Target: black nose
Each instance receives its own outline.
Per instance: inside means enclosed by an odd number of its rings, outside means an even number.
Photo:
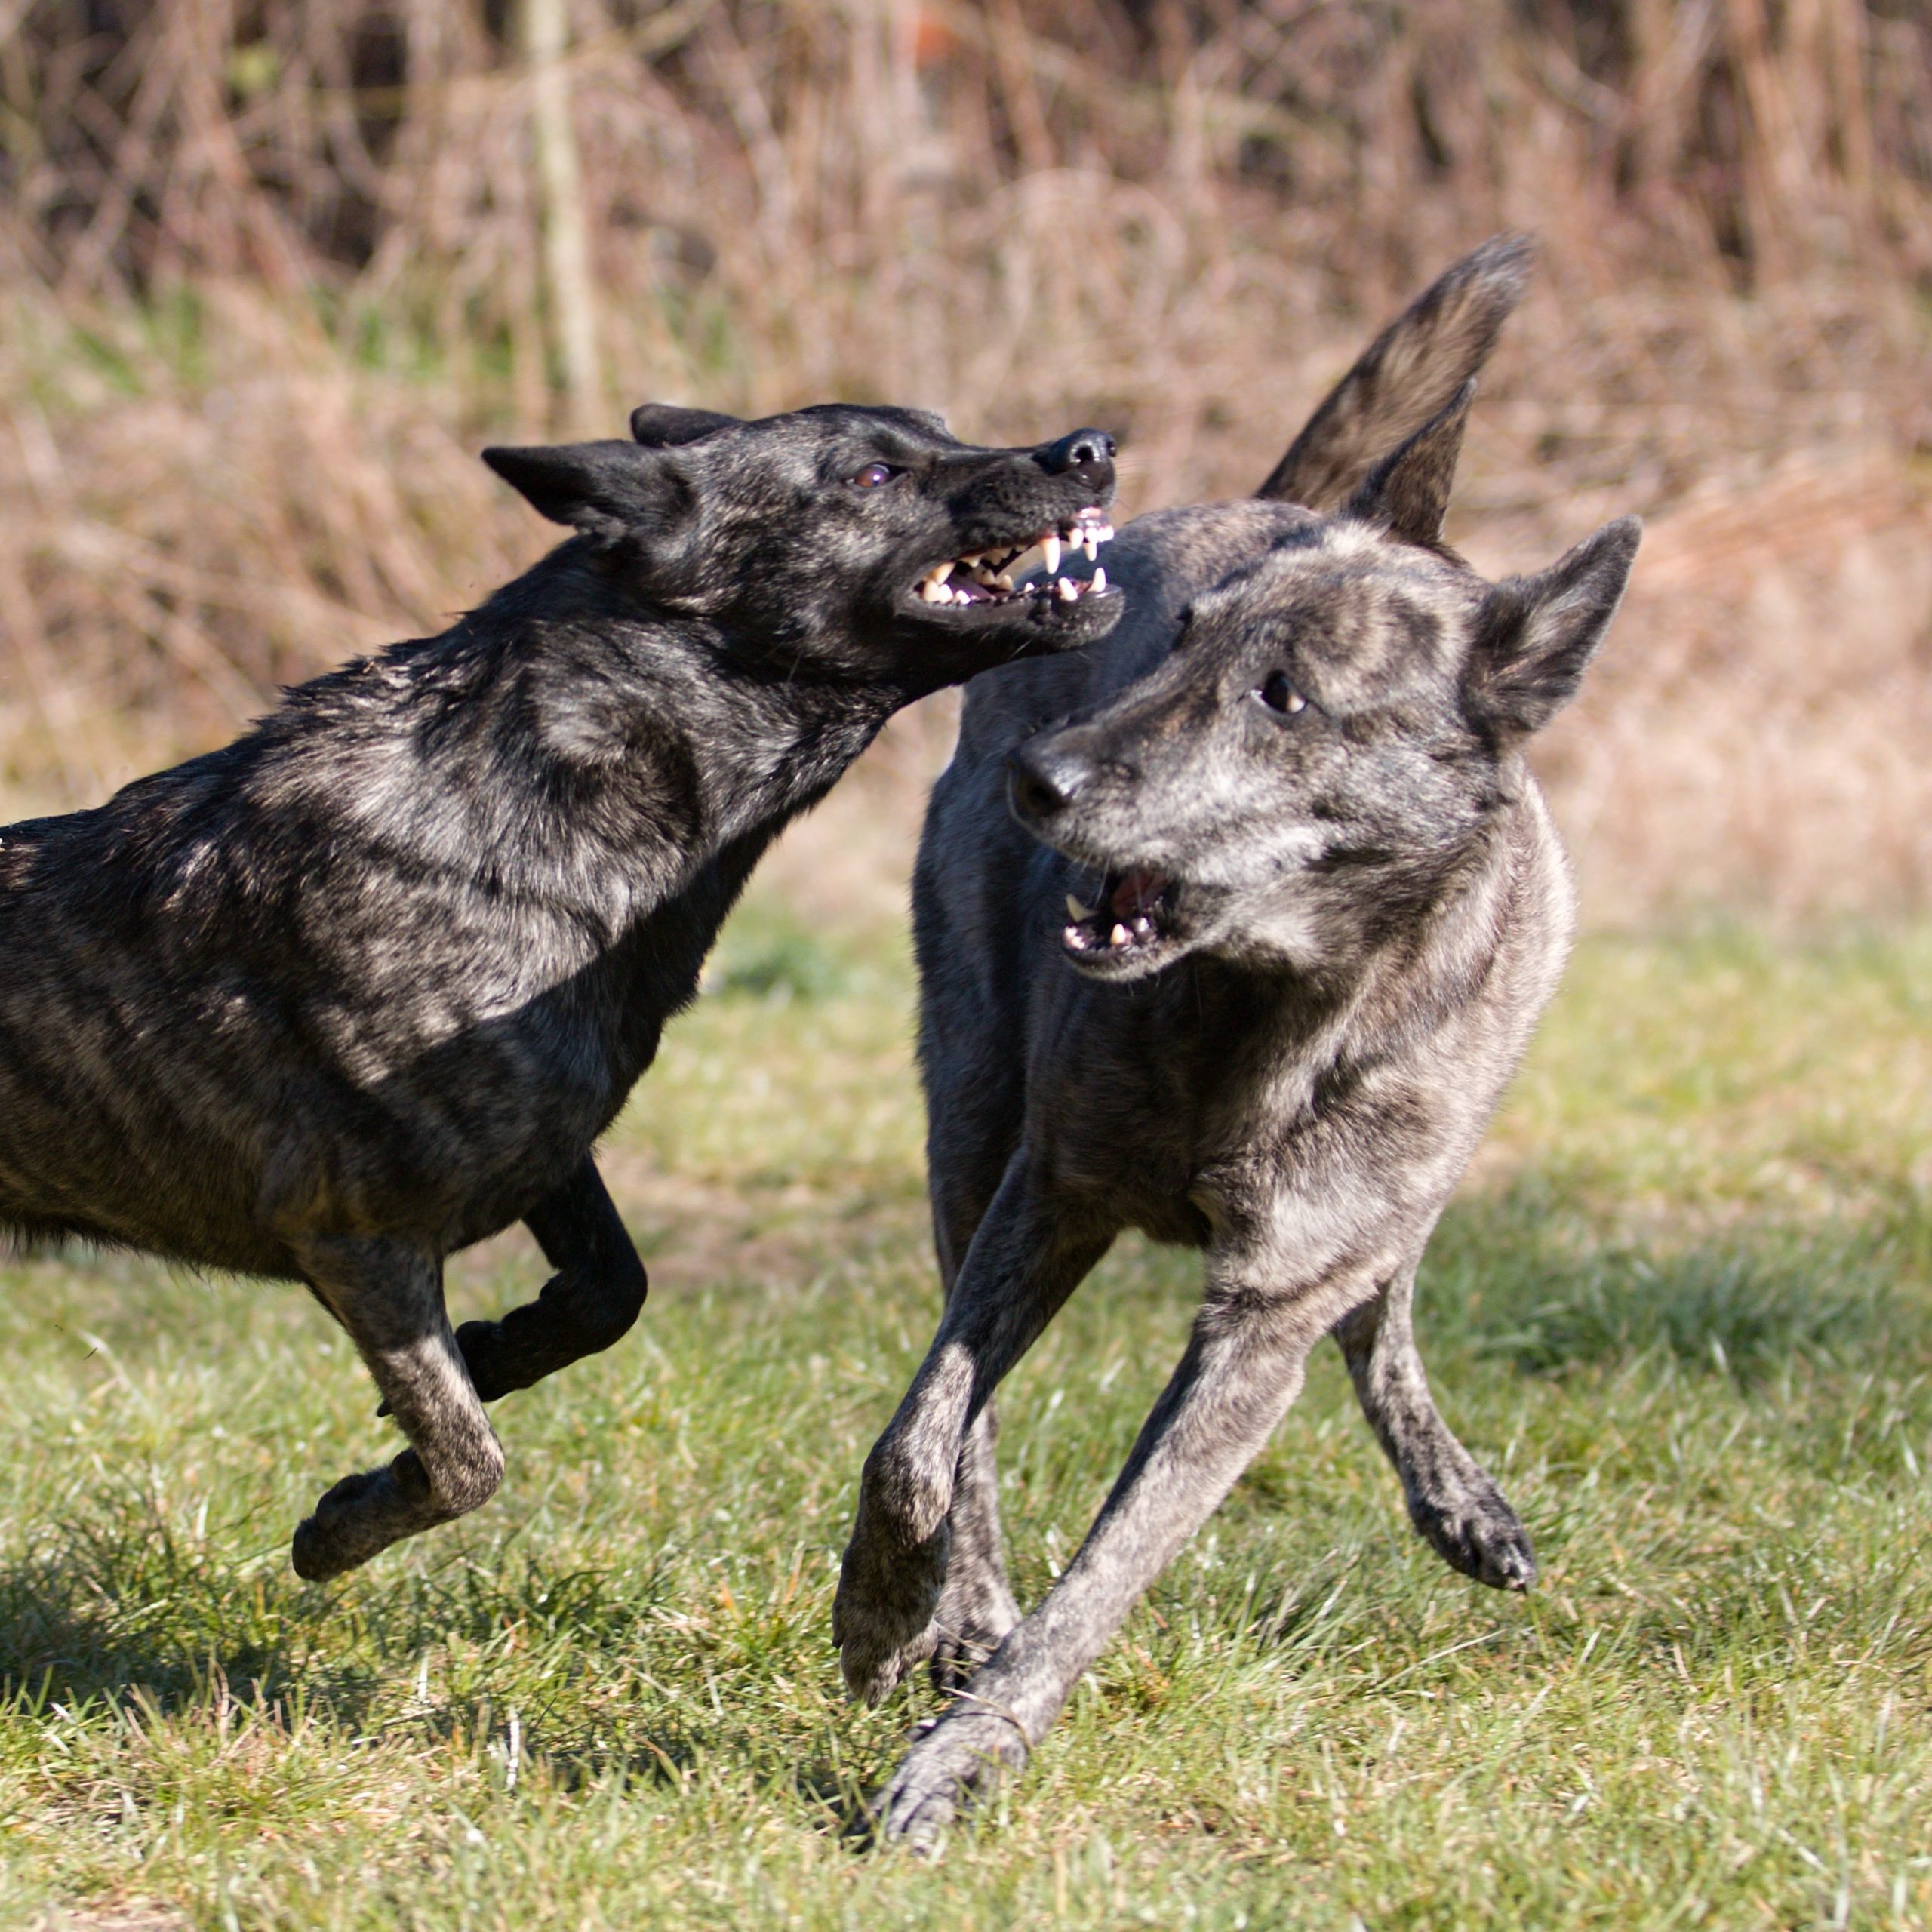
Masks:
[[[1091,768],[1076,753],[1056,746],[1051,740],[1036,740],[1014,749],[1008,757],[1010,800],[1014,810],[1023,820],[1037,823],[1048,820],[1068,805],[1091,775]]]
[[[1116,479],[1113,459],[1117,448],[1114,438],[1103,432],[1090,427],[1080,429],[1038,451],[1038,460],[1050,475],[1074,475],[1097,491],[1111,490]]]

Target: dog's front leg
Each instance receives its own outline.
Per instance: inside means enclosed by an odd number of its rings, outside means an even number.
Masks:
[[[527,1386],[588,1355],[608,1349],[630,1331],[643,1307],[648,1283],[644,1266],[592,1158],[587,1155],[570,1178],[525,1218],[555,1272],[534,1301],[518,1306],[499,1320],[466,1321],[455,1338],[479,1398],[486,1402]]]
[[[1526,1590],[1535,1580],[1536,1565],[1529,1537],[1496,1484],[1453,1433],[1436,1407],[1414,1338],[1411,1315],[1417,1262],[1412,1260],[1374,1297],[1344,1318],[1334,1329],[1364,1414],[1402,1482],[1409,1512],[1417,1529],[1454,1568],[1496,1588]]]
[[[834,1609],[834,1634],[851,1695],[876,1703],[912,1668],[932,1654],[941,1637],[934,1621],[948,1570],[950,1514],[963,1446],[986,1401],[1109,1245],[1112,1231],[1085,1220],[1048,1193],[1023,1147],[1015,1154],[968,1250],[929,1352],[897,1411],[868,1457]]]
[[[323,1581],[358,1566],[392,1543],[465,1513],[487,1500],[500,1481],[504,1457],[459,1354],[445,1310],[440,1258],[429,1251],[400,1239],[361,1237],[305,1238],[293,1244],[310,1283],[352,1338],[411,1447],[384,1467],[348,1477],[333,1486],[294,1534],[293,1565],[304,1580]]]
[[[968,1799],[1019,1768],[1142,1592],[1215,1509],[1278,1423],[1300,1388],[1308,1353],[1327,1322],[1309,1318],[1309,1298],[1223,1287],[1211,1292],[1181,1363],[1143,1428],[1121,1475],[1081,1550],[1038,1609],[1017,1625],[944,1715],[921,1737],[876,1804],[884,1835],[930,1849]]]

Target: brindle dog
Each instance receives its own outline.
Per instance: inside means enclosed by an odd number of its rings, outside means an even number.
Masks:
[[[441,635],[400,645],[288,693],[278,710],[229,747],[131,785],[98,809],[0,828],[0,1227],[29,1240],[72,1235],[309,1285],[352,1339],[411,1446],[386,1466],[337,1482],[294,1534],[297,1571],[325,1579],[482,1503],[500,1480],[503,1452],[481,1405],[615,1342],[637,1318],[645,1272],[598,1175],[591,1149],[654,1055],[664,1023],[692,997],[706,951],[755,861],[786,821],[820,798],[900,706],[1011,658],[1096,642],[1119,615],[1118,594],[1036,567],[1106,536],[1113,445],[1094,430],[1028,449],[971,448],[916,411],[827,406],[755,422],[652,405],[633,417],[634,441],[485,452],[495,469],[574,537]],[[557,1271],[535,1302],[453,1334],[444,1309],[444,1257],[520,1219]]]
[[[879,1804],[885,1835],[930,1845],[968,1795],[1022,1764],[1140,1593],[1221,1500],[1294,1399],[1314,1343],[1334,1333],[1420,1531],[1454,1566],[1496,1587],[1526,1588],[1534,1561],[1515,1514],[1435,1409],[1414,1342],[1409,1307],[1419,1257],[1558,979],[1572,926],[1567,869],[1524,750],[1575,690],[1613,618],[1638,542],[1635,518],[1611,524],[1540,575],[1486,583],[1443,543],[1442,526],[1473,382],[1523,280],[1524,245],[1503,241],[1460,264],[1378,342],[1312,423],[1260,500],[1143,517],[1123,531],[1109,559],[1130,601],[1128,621],[1089,654],[998,672],[969,689],[957,756],[934,792],[915,883],[931,1194],[947,1303],[925,1364],[867,1461],[834,1616],[849,1686],[875,1701],[924,1658],[966,1687],[913,1749]],[[1204,1251],[1207,1291],[1191,1342],[1084,1546],[1037,1610],[1020,1617],[1000,1560],[992,1393],[1124,1227]]]

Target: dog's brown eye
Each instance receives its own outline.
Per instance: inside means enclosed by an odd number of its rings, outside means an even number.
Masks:
[[[888,483],[900,472],[883,463],[875,463],[869,465],[848,480],[854,486],[863,488],[872,488],[881,487]]]
[[[1307,700],[1293,687],[1284,673],[1278,672],[1271,675],[1256,694],[1269,709],[1284,715],[1292,715],[1303,710]]]

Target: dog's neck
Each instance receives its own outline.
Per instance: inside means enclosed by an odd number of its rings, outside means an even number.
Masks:
[[[474,799],[503,792],[503,807],[544,826],[534,856],[542,875],[526,881],[533,897],[586,894],[580,911],[613,937],[679,892],[723,854],[744,872],[787,823],[821,798],[911,694],[888,683],[857,683],[788,671],[766,639],[737,636],[719,624],[616,593],[595,568],[567,545],[420,653],[422,702],[434,708],[440,684],[451,685],[448,732],[424,765],[424,780]],[[565,597],[554,578],[571,577]]]
[[[1167,1038],[1197,1033],[1231,1118],[1217,1124],[1215,1135],[1250,1134],[1250,1115],[1269,1123],[1307,1117],[1374,1065],[1426,1059],[1435,1041],[1460,1024],[1506,949],[1529,943],[1567,945],[1567,901],[1544,906],[1540,847],[1548,833],[1547,817],[1531,783],[1531,795],[1506,802],[1445,878],[1437,897],[1395,928],[1332,961],[1300,967],[1195,955],[1166,977],[1152,1024]]]

